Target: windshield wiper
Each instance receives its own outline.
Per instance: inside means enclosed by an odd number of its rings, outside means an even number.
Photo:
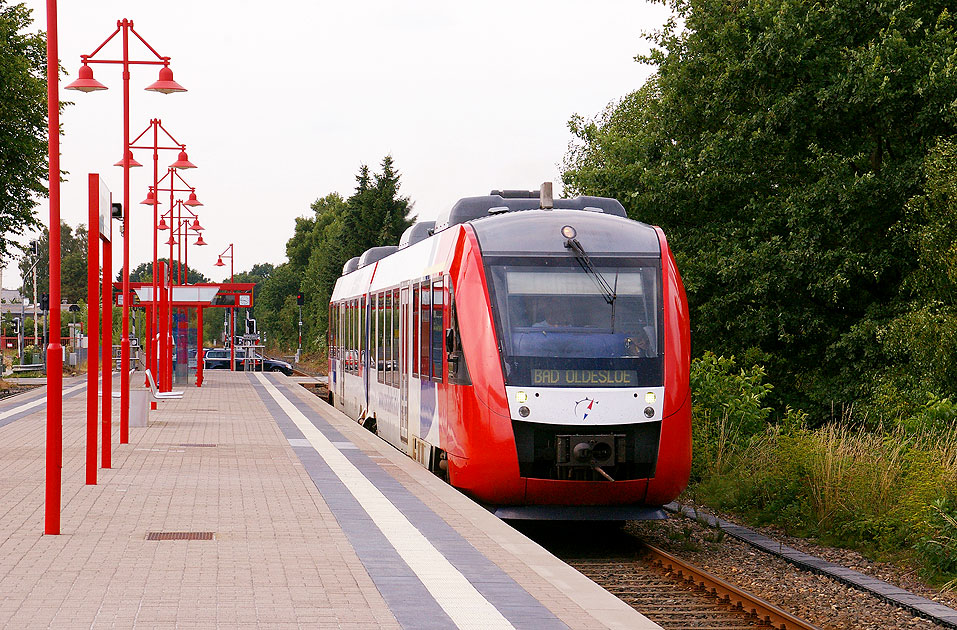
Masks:
[[[593,279],[602,293],[605,300],[609,305],[613,305],[616,299],[616,291],[605,279],[602,275],[595,267],[587,253],[584,250],[577,238],[568,238],[565,243],[565,247],[571,249],[574,253],[579,264],[586,273],[590,274]]]

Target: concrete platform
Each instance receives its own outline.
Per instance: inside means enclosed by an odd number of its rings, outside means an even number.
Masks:
[[[43,536],[43,446],[46,413],[33,394],[16,405],[16,396],[0,406],[9,421],[0,425],[0,627],[111,628],[535,628],[653,628],[657,626],[283,375],[208,371],[203,388],[188,387],[184,399],[160,403],[146,428],[131,428],[129,445],[113,445],[113,469],[100,471],[96,487],[83,484],[85,390],[81,384],[65,398],[62,535]]]

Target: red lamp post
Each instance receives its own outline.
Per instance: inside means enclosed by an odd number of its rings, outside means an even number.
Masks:
[[[170,230],[170,235],[165,244],[169,246],[169,258],[171,276],[171,284],[188,284],[188,234],[190,229],[198,234],[204,229],[199,223],[197,214],[191,210],[189,206],[202,206],[195,196],[195,189],[191,189],[190,196],[186,201],[176,200],[167,212],[160,216],[160,223],[156,225],[156,230],[161,231]],[[172,340],[162,336],[161,353],[165,365],[164,375],[169,377],[161,380],[164,388],[172,388]],[[166,331],[172,331],[172,311],[169,311],[160,328]],[[187,309],[180,309],[180,334],[185,334]],[[177,351],[181,361],[186,350],[185,345],[177,346]],[[202,246],[207,245],[200,235],[195,244]],[[176,267],[173,266],[174,254],[174,246],[176,246]],[[197,314],[197,319],[201,322],[201,315]],[[168,217],[169,224],[165,223]],[[184,217],[184,211],[188,216]],[[184,343],[181,338],[180,343]]]
[[[198,214],[194,212],[188,207],[191,201],[194,206],[203,205],[196,200],[195,193],[191,193],[190,198],[186,201],[176,200],[171,208],[160,217],[160,223],[156,226],[157,230],[171,230],[170,238],[166,243],[170,248],[170,260],[172,266],[173,254],[173,245],[177,246],[176,258],[177,262],[176,277],[179,284],[188,284],[188,255],[187,240],[189,231],[195,232],[199,238],[193,245],[203,246],[207,245],[200,234],[204,229],[198,221]],[[167,217],[171,220],[168,226],[165,221]],[[184,211],[188,216],[184,217]]]
[[[153,205],[153,283],[152,292],[153,296],[157,295],[158,287],[157,265],[158,251],[158,240],[156,228],[159,185],[158,170],[159,150],[179,150],[178,159],[168,167],[168,171],[164,178],[177,169],[195,168],[194,164],[190,162],[185,150],[185,144],[178,142],[163,125],[161,119],[151,119],[146,129],[131,142],[129,149],[148,149],[153,151],[153,192],[152,201],[149,194],[142,204]],[[158,382],[165,382],[160,373],[161,368],[165,369],[165,362],[157,362],[157,350],[151,340],[147,347],[148,353],[147,357]],[[155,307],[155,298],[151,307],[152,315],[152,331],[158,330],[158,313]],[[174,146],[160,146],[160,130],[172,142]],[[152,130],[152,145],[136,145]],[[174,184],[171,180],[170,189],[171,202],[173,194]],[[123,429],[124,425],[121,419],[121,443],[123,443]]]
[[[230,323],[229,327],[230,343],[230,370],[235,371],[235,305],[230,308]],[[223,257],[228,257],[230,260],[231,275],[230,276],[230,283],[234,283],[234,245],[231,243],[218,257],[217,262],[213,265],[220,267],[224,266]]]
[[[46,442],[44,534],[58,535],[60,531],[61,473],[62,459],[62,347],[60,343],[60,248],[61,240],[60,227],[59,102],[57,28],[57,9],[56,0],[47,0],[47,68],[49,191],[49,285],[51,304],[55,305],[50,314],[51,330],[56,331],[50,338],[47,348],[47,428]]]
[[[82,64],[77,79],[64,88],[86,92],[108,89],[94,78],[90,63],[122,64],[123,94],[123,156],[122,163],[124,171],[123,216],[123,289],[121,353],[121,443],[128,443],[129,403],[129,362],[130,352],[129,329],[129,297],[130,185],[129,169],[133,164],[129,133],[130,110],[130,95],[129,86],[131,65],[161,65],[158,80],[148,86],[145,90],[168,94],[187,91],[173,79],[173,74],[169,67],[170,57],[162,56],[136,32],[132,20],[122,19],[117,22],[116,30],[89,55],[81,55]],[[51,224],[51,259],[53,258],[54,246],[53,235],[56,230],[56,251],[59,252],[59,235],[58,184],[59,180],[58,153],[54,155],[51,143],[51,174],[54,166],[53,157],[56,157],[57,169],[55,177],[51,176],[51,220],[54,201],[54,182],[57,182],[57,221]],[[122,34],[122,59],[95,59],[96,55],[118,34]],[[129,54],[129,37],[131,33],[154,55],[155,59],[131,60]],[[57,292],[53,293],[53,269],[51,265],[51,300],[55,297],[55,304],[59,304],[59,261],[57,256]],[[50,115],[51,142],[54,133],[59,134],[58,117]],[[55,36],[55,0],[48,0],[48,15],[52,9],[54,22],[50,37]],[[52,69],[48,66],[48,73],[57,73],[57,60],[54,55]],[[48,78],[48,89],[54,90],[57,84]],[[48,57],[51,48],[55,49],[55,38],[53,45],[48,47]],[[54,120],[58,121],[56,127],[52,126]],[[59,312],[55,316],[59,325]],[[52,97],[56,97],[56,93],[51,91]],[[125,426],[127,435],[122,434]],[[51,104],[51,109],[57,109]]]

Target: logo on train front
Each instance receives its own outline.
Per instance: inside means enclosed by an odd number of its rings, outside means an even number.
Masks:
[[[576,402],[575,407],[575,413],[577,417],[583,421],[587,420],[588,416],[592,413],[594,406],[598,404],[597,400],[589,398],[585,398]]]

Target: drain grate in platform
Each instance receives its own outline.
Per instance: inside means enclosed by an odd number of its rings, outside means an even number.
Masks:
[[[184,447],[198,447],[209,448],[216,447],[218,444],[210,443],[182,443],[177,446]]]
[[[145,540],[155,541],[178,540],[213,540],[214,532],[148,532]]]

